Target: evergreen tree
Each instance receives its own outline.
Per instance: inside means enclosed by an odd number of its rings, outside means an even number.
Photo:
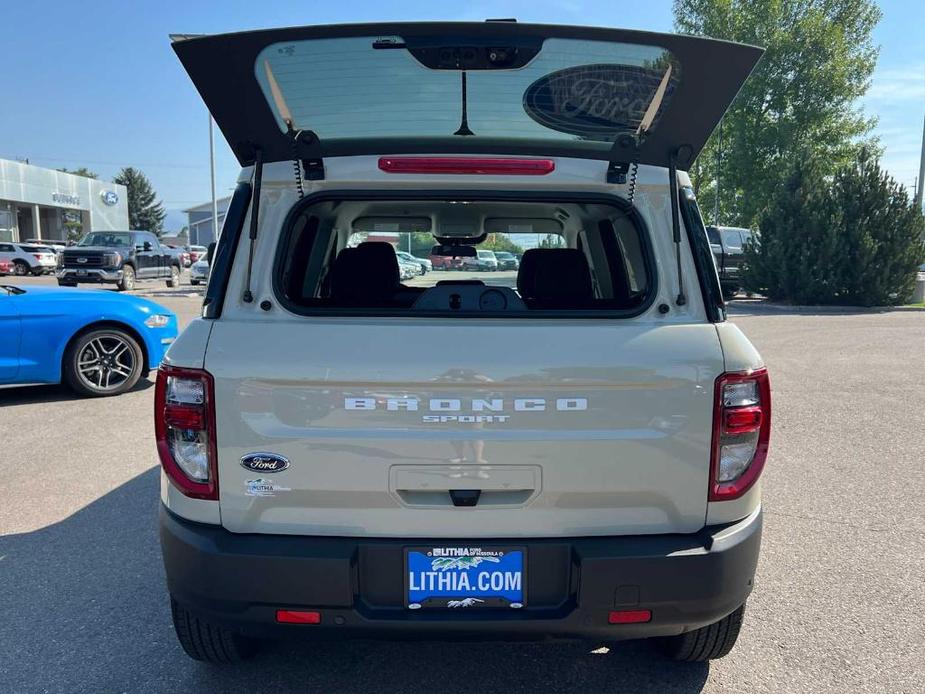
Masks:
[[[925,219],[911,201],[906,189],[884,172],[874,157],[863,154],[856,162],[838,169],[833,176],[826,175],[826,166],[811,160],[798,164],[778,192],[761,221],[761,235],[745,249],[744,281],[747,289],[766,294],[769,298],[801,304],[883,305],[901,304],[908,300],[914,287],[917,267],[925,258]]]
[[[163,230],[163,224],[166,214],[162,204],[156,201],[156,194],[147,177],[140,171],[131,167],[127,167],[122,169],[114,179],[115,183],[126,186],[128,198],[129,226],[133,230],[145,230],[160,236]]]

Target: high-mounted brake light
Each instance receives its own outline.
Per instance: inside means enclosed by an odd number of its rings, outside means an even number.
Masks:
[[[724,373],[716,381],[709,501],[721,501],[739,498],[757,481],[765,464],[769,442],[771,418],[771,400],[769,379],[767,370],[763,368],[749,373]]]
[[[555,163],[552,159],[467,157],[381,157],[378,163],[379,169],[387,173],[408,174],[458,174],[481,175],[521,175],[536,176],[547,175],[555,170]]]
[[[186,496],[202,499],[218,500],[217,455],[215,436],[214,389],[212,376],[204,370],[162,366],[158,370],[155,394],[155,429],[158,452],[163,469],[173,484]]]

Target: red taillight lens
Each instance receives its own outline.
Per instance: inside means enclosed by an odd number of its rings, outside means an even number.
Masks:
[[[744,407],[724,409],[723,434],[730,435],[734,435],[748,433],[760,429],[763,417],[763,412],[761,406],[754,406],[752,407]]]
[[[301,624],[321,624],[321,614],[317,611],[278,610],[276,611],[276,619],[278,623]]]
[[[187,497],[218,500],[217,457],[215,437],[214,389],[212,376],[204,370],[162,366],[158,370],[155,394],[155,429],[158,452],[163,469],[173,484]]]
[[[378,163],[379,169],[387,173],[410,174],[444,174],[521,175],[535,176],[546,175],[555,170],[555,161],[548,159],[511,158],[433,157],[381,157]]]
[[[771,418],[771,400],[769,379],[767,370],[763,368],[753,372],[723,374],[716,380],[709,501],[731,500],[742,496],[759,478],[766,460],[769,442]]]
[[[40,254],[33,254],[33,257],[37,259],[38,260],[42,260],[42,257],[44,257]]]

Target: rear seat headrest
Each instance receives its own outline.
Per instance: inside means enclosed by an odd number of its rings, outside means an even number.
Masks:
[[[569,304],[578,305],[593,301],[593,284],[587,259],[582,251],[575,249],[530,249],[525,252],[522,258],[517,279],[517,289],[523,299],[528,302],[553,302],[567,308]]]
[[[354,301],[366,303],[381,303],[390,301],[400,286],[400,274],[397,258],[393,247],[385,242],[363,242],[356,247],[342,249],[336,259],[332,269],[331,298],[337,301]]]

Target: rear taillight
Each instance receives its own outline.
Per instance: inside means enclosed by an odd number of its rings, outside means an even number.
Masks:
[[[555,170],[555,161],[547,159],[467,157],[381,157],[378,163],[379,169],[387,173],[410,174],[523,175],[546,175]]]
[[[174,485],[187,497],[218,500],[217,460],[215,435],[214,395],[213,378],[205,370],[161,366],[158,371],[155,394],[155,428],[158,451],[163,469]]]
[[[39,254],[35,253],[37,254],[32,254],[34,258],[40,261],[42,260],[43,256],[42,254]]]
[[[709,500],[714,501],[730,500],[740,497],[756,482],[762,471],[767,456],[771,421],[771,401],[769,380],[767,370],[763,368],[749,373],[724,373],[716,380]]]

